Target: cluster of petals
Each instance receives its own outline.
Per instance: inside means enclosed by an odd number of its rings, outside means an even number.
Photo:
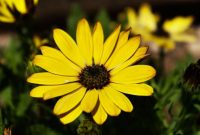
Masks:
[[[16,21],[17,17],[19,17],[27,14],[33,10],[36,5],[37,5],[39,0],[0,0],[0,20],[1,22],[12,23]]]

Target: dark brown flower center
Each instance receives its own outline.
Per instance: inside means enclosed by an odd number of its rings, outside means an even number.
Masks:
[[[95,65],[91,66],[86,66],[79,75],[79,82],[85,87],[89,90],[92,89],[101,89],[105,86],[109,84],[110,80],[110,75],[106,68],[102,65]]]

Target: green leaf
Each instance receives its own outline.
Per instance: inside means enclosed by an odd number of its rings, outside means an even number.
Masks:
[[[105,36],[103,37],[106,37],[110,34],[111,30],[111,21],[109,16],[106,10],[105,9],[101,9],[103,10],[100,10],[96,17],[96,20],[100,22],[101,22],[104,32],[104,34]]]
[[[11,37],[11,38],[10,42],[8,46],[5,50],[4,53],[5,63],[9,69],[10,69],[16,74],[22,74],[23,76],[23,72],[20,72],[19,68],[20,69],[21,69],[25,67],[25,65],[23,55],[23,48],[21,46],[22,43],[20,42],[19,38],[15,37]]]
[[[12,88],[13,87],[9,86],[7,87],[0,92],[0,98],[1,102],[3,105],[4,106],[8,106],[13,109],[14,109],[14,106],[12,100]]]
[[[38,124],[34,125],[30,127],[30,131],[31,135],[61,135],[61,134],[55,131],[51,128],[41,124]]]
[[[67,20],[67,29],[71,36],[75,39],[76,37],[76,29],[78,21],[85,16],[85,14],[81,9],[79,5],[75,4],[74,4],[69,11],[69,16]]]
[[[3,135],[4,128],[3,119],[2,113],[0,108],[0,135]]]
[[[19,96],[19,102],[16,108],[16,114],[17,116],[21,116],[25,115],[26,111],[28,108],[31,102],[31,98],[28,93],[21,93]]]
[[[194,104],[194,106],[199,112],[200,110],[200,105],[198,104]]]

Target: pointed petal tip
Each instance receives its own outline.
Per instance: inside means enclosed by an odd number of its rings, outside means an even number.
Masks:
[[[121,24],[118,24],[115,29],[116,30],[120,31],[121,29]]]
[[[32,79],[30,79],[32,75],[30,76],[26,79],[26,82],[32,83],[29,81]]]
[[[57,115],[61,115],[60,114],[57,108],[56,109],[54,105],[53,112],[53,114]]]
[[[64,31],[62,29],[58,28],[54,28],[53,31],[53,37],[58,33]]]
[[[30,97],[34,97],[34,95],[32,91],[29,92]]]
[[[55,33],[59,30],[58,28],[54,28],[52,32],[54,37]]]
[[[125,32],[129,32],[129,34],[132,30],[132,27],[129,26],[126,30],[125,28]]]
[[[43,100],[45,100],[45,101],[50,99],[48,95],[44,94],[43,96]]]
[[[83,18],[79,20],[78,24],[82,23],[80,24],[84,23],[87,23],[88,25],[88,22],[86,18]]]

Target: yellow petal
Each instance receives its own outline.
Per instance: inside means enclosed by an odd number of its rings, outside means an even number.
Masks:
[[[15,18],[14,17],[10,17],[0,16],[0,21],[2,22],[11,23],[15,22]]]
[[[187,30],[191,25],[193,21],[193,17],[190,16],[186,17],[179,16],[177,17],[176,17],[170,20],[165,21],[163,25],[163,29],[170,34],[174,34],[181,33]]]
[[[127,15],[128,23],[128,27],[131,27],[133,31],[137,26],[137,20],[138,22],[135,10],[131,8],[127,8]]]
[[[80,89],[68,94],[68,95],[65,96],[59,99],[56,104],[54,108],[53,112],[58,115],[65,113],[69,111],[77,105],[82,99],[85,94],[86,90],[87,89],[83,87],[81,88]]]
[[[13,3],[13,1],[15,0],[1,0],[0,2],[2,5],[0,6],[7,7],[7,4],[12,10],[13,8],[14,1]]]
[[[34,58],[33,63],[36,65],[48,71],[49,72],[60,75],[74,76],[78,76],[78,71],[74,68],[76,67],[71,67],[73,66],[72,63],[66,61],[60,61],[56,59],[53,59],[53,58],[41,55],[38,55]]]
[[[46,46],[42,46],[41,49],[42,54],[45,56],[53,58],[58,60],[64,63],[68,63],[66,64],[69,65],[78,71],[82,70],[81,69],[81,68],[74,64],[70,61],[58,50],[51,47]]]
[[[81,87],[78,83],[71,83],[62,85],[50,86],[39,86],[32,89],[30,93],[30,96],[40,98],[42,98],[46,100],[52,98],[59,96],[61,96],[71,92],[74,90],[75,90]]]
[[[78,116],[79,118],[79,116],[82,112],[82,110],[79,104],[78,106],[71,110],[65,114],[62,115],[62,117],[60,117],[60,121],[64,124],[67,124],[73,122]]]
[[[26,14],[28,11],[26,5],[26,1],[24,0],[13,0],[13,2],[17,10],[22,14]]]
[[[122,47],[118,50],[113,53],[111,57],[110,57],[108,61],[105,65],[108,69],[109,70],[113,69],[114,68],[120,64],[124,62],[130,58],[135,52],[138,48],[140,44],[140,40],[141,40],[140,36],[135,36],[137,37],[134,37],[128,40],[128,42]]]
[[[104,35],[101,23],[97,22],[94,28],[93,37],[93,46],[94,50],[93,54],[94,53],[93,55],[95,64],[99,64],[100,62],[103,50]]]
[[[93,113],[93,118],[96,123],[100,125],[102,125],[106,120],[108,115],[107,114],[100,103],[99,104],[96,111]]]
[[[123,84],[111,83],[110,86],[114,89],[124,93],[138,96],[149,96],[153,94],[153,88],[150,86],[146,84]]]
[[[104,44],[103,53],[102,52],[101,62],[99,63],[104,64],[106,62],[111,55],[111,53],[112,53],[117,41],[121,27],[120,24],[112,33],[107,39]]]
[[[1,8],[0,12],[2,16],[10,17],[14,16],[12,14],[8,8],[9,3],[8,2],[4,3],[6,2],[0,2],[1,6],[0,4]],[[12,6],[12,3],[11,4]]]
[[[125,45],[128,40],[129,35],[131,30],[131,28],[130,28],[125,31],[120,32],[118,42],[117,40],[117,44],[115,50],[116,51],[122,47],[124,45]]]
[[[113,103],[111,99],[109,99],[109,98],[105,91],[110,88],[104,87],[103,89],[99,91],[99,98],[100,102],[107,113],[112,116],[118,116],[121,112],[121,110]]]
[[[42,46],[41,48],[40,46],[41,51],[44,56],[46,56],[56,59],[65,61],[67,58],[58,50],[51,47],[46,46]]]
[[[40,86],[33,88],[30,93],[30,96],[33,97],[38,98],[42,98],[45,92],[46,92],[53,88],[58,87],[56,86]]]
[[[83,110],[84,111],[88,113],[90,113],[95,107],[97,103],[98,99],[98,91],[95,89],[91,90],[88,90],[83,99],[81,102],[81,106]]]
[[[116,73],[129,66],[142,59],[148,55],[145,55],[148,49],[148,47],[140,47],[131,58],[123,63],[112,70],[111,70],[110,74],[113,75],[117,74]]]
[[[84,66],[85,68],[85,64],[84,60],[80,54],[79,49],[78,51],[78,47],[75,42],[67,33],[60,29],[54,29],[53,34],[54,39],[58,47],[62,52],[65,56],[78,65],[83,68]]]
[[[133,109],[132,103],[130,101],[126,96],[119,92],[115,90],[111,87],[109,85],[109,88],[105,90],[105,91],[110,99],[111,99],[113,103],[117,105],[120,109],[126,112],[131,112]]]
[[[40,0],[34,0],[34,5],[37,5],[39,1]]]
[[[182,34],[175,34],[171,35],[172,40],[173,40],[177,42],[195,42],[197,38],[194,34],[184,33],[180,33]]]
[[[154,77],[156,73],[156,71],[153,67],[146,65],[134,65],[136,66],[131,66],[124,69],[119,72],[113,76],[111,76],[111,82],[126,84],[135,83],[140,83],[148,80]]]
[[[81,19],[83,20],[80,20],[77,27],[76,38],[78,46],[79,49],[81,53],[84,57],[86,61],[87,66],[88,65],[92,65],[92,60],[93,48],[92,37],[90,27],[86,19]]]
[[[51,85],[55,85],[67,83],[76,81],[79,79],[76,77],[71,77],[56,75],[51,73],[45,72],[39,72],[41,73],[36,73],[31,75],[27,80],[27,82],[33,83],[36,84]]]
[[[52,88],[48,91],[45,92],[43,96],[43,99],[46,100],[50,99],[55,97],[62,96],[71,92],[75,90],[76,90],[82,86],[78,83],[67,83],[69,84],[60,85],[56,87]]]
[[[146,4],[143,4],[140,9],[139,11],[139,15],[138,20],[139,24],[143,29],[147,29],[149,31],[155,31],[157,28],[157,16],[152,13],[150,5]]]

